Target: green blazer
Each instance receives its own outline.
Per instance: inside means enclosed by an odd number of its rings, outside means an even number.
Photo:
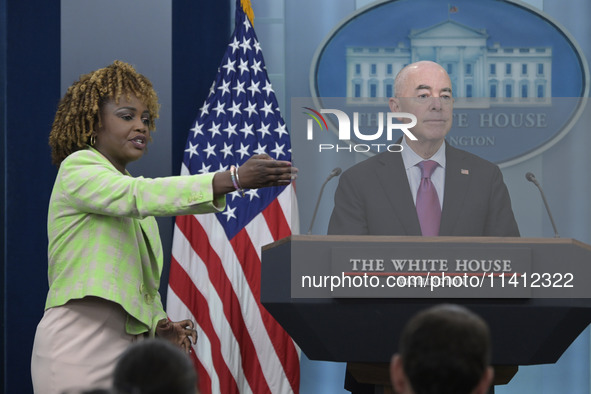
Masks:
[[[45,309],[66,304],[70,299],[78,299],[88,296],[96,296],[120,304],[128,313],[126,331],[133,335],[148,332],[153,335],[157,321],[166,317],[158,291],[163,263],[162,247],[155,216],[167,216],[219,212],[225,208],[225,196],[214,200],[212,185],[213,173],[209,174],[148,179],[122,174],[103,156],[96,150],[90,147],[71,154],[61,163],[50,199],[48,214],[48,267],[49,289]]]

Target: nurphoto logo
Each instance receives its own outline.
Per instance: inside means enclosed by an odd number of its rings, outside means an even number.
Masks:
[[[319,152],[328,151],[341,151],[365,153],[374,150],[378,152],[385,150],[392,152],[401,152],[403,148],[400,144],[370,143],[369,142],[379,140],[383,135],[385,130],[387,142],[393,140],[394,130],[400,130],[411,140],[416,141],[417,139],[409,129],[415,126],[417,122],[417,118],[413,114],[402,112],[377,113],[377,130],[367,134],[361,133],[359,125],[359,112],[353,112],[353,117],[352,128],[349,116],[343,111],[336,109],[321,109],[317,111],[309,107],[302,107],[310,112],[303,112],[311,117],[307,121],[307,140],[314,140],[314,122],[318,125],[321,131],[325,128],[328,130],[328,125],[325,117],[321,114],[331,114],[336,116],[337,121],[338,133],[337,133],[339,141],[346,141],[347,145],[343,146],[331,144],[322,143],[318,145]],[[359,144],[351,142],[351,128],[355,137],[359,140],[368,142]],[[399,138],[398,134],[394,138]]]

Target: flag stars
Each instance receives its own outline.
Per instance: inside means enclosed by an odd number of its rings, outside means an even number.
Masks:
[[[221,135],[220,129],[221,123],[219,124],[214,123],[216,122],[212,122],[212,126],[207,130],[212,133],[212,134],[211,138],[215,137],[217,134]]]
[[[211,156],[209,155],[217,156],[216,149],[216,145],[211,145],[208,141],[207,144],[207,148],[203,150],[206,154],[207,152],[207,157],[205,158],[209,158]]]
[[[245,194],[249,196],[250,200],[248,201],[252,201],[255,197],[260,199],[260,197],[256,189],[250,189],[246,191]]]
[[[230,122],[228,122],[228,125],[223,131],[227,133],[228,134],[227,136],[228,140],[234,133],[234,135],[238,135],[236,131],[237,124],[233,124]]]
[[[231,71],[236,72],[234,64],[235,66],[236,61],[230,61],[229,57],[227,60],[227,62],[223,67],[225,70],[226,68],[226,72],[228,75]]]
[[[243,73],[246,72],[248,73],[249,72],[248,61],[241,59],[240,58],[240,63],[239,68],[240,72],[241,77]]]
[[[232,43],[229,44],[229,45],[232,49],[232,55],[239,47],[239,42],[236,37],[234,37]]]
[[[253,152],[256,154],[266,154],[266,145],[262,146],[261,145],[261,144],[257,142],[257,150],[256,148]]]
[[[253,130],[252,132],[253,124],[251,124],[245,123],[244,127],[238,131],[243,132],[245,140],[249,135],[254,135],[254,134]]]
[[[201,163],[201,169],[197,171],[202,174],[206,174],[210,172],[210,169],[211,165],[206,166],[205,163]]]
[[[202,129],[203,125],[196,121],[194,127],[190,129],[193,133],[194,133],[193,138],[195,138],[199,135],[203,135]]]
[[[242,198],[240,192],[237,190],[234,191],[228,194],[232,197],[232,201],[234,201],[234,199],[238,197],[238,198]]]
[[[233,156],[232,147],[233,149],[232,145],[227,145],[225,141],[224,143],[224,148],[220,150],[224,155],[224,160],[229,155]]]
[[[279,159],[280,155],[285,155],[285,153],[283,151],[285,144],[279,145],[276,141],[275,143],[275,149],[271,150],[271,152],[275,154],[276,159]]]
[[[239,158],[243,160],[244,156],[249,156],[248,147],[248,145],[244,145],[241,141],[240,145],[240,149],[236,151],[238,152],[236,153],[240,153],[241,157]]]
[[[238,82],[235,87],[231,88],[236,91],[236,96],[237,98],[240,94],[241,93],[246,93],[244,88],[245,82]]]
[[[256,103],[254,102],[249,102],[249,105],[243,110],[247,112],[248,112],[248,116],[251,117],[253,113],[257,114],[258,113],[256,109]]]
[[[225,114],[225,104],[222,102],[218,101],[216,106],[213,110],[217,112],[216,117],[219,117],[221,112],[222,113]]]
[[[204,102],[203,106],[200,109],[200,116],[202,117],[207,114],[209,114],[209,107],[210,103],[208,102]]]
[[[229,95],[230,91],[229,89],[230,83],[230,81],[224,81],[226,80],[222,81],[222,86],[219,86],[218,89],[222,91],[221,96],[222,94],[222,98],[227,92]]]
[[[196,156],[200,156],[199,155],[197,151],[198,144],[193,145],[190,140],[189,142],[188,140],[189,148],[185,149],[184,153],[185,152],[189,153],[189,159],[191,159],[194,153]]]
[[[270,131],[269,130],[270,124],[266,124],[263,122],[261,122],[261,127],[256,131],[261,133],[261,138],[264,138],[266,134],[271,135]]]
[[[236,219],[236,217],[234,213],[237,208],[235,207],[231,208],[233,207],[228,206],[224,212],[221,213],[226,216],[227,223],[230,219]]]
[[[267,94],[268,97],[271,93],[273,93],[272,85],[267,79],[265,87],[263,89]]]
[[[287,130],[286,129],[285,124],[280,124],[274,131],[278,133],[279,134],[279,138],[282,138],[283,134],[288,134]]]
[[[260,42],[259,44],[258,40],[254,40],[253,47],[255,50],[255,54],[257,54],[261,51]]]
[[[240,106],[243,104],[241,103],[237,103],[234,101],[233,100],[232,105],[228,110],[230,112],[232,112],[232,116],[235,117],[237,113],[239,114],[241,113]]]
[[[191,164],[191,173],[203,174],[228,171],[230,164],[242,163],[252,155],[268,155],[279,160],[290,156],[289,132],[285,121],[281,119],[272,85],[269,80],[262,56],[261,43],[249,31],[252,25],[247,18],[241,17],[242,22],[238,22],[240,30],[230,39],[225,55],[218,69],[218,74],[210,88],[207,100],[199,110],[197,119],[190,127],[191,134],[184,151],[184,161]],[[228,194],[226,210],[217,215],[222,225],[231,229],[242,221],[241,202],[248,203],[252,208],[260,205],[267,194],[261,190],[247,189],[242,192],[236,190]]]
[[[251,69],[255,74],[258,73],[262,72],[262,70],[260,66],[261,65],[261,61],[254,61],[251,67]]]
[[[255,93],[259,93],[260,93],[260,91],[259,86],[260,82],[252,82],[250,86],[248,88],[249,91],[251,91],[251,93],[254,97]]]
[[[269,103],[265,102],[263,108],[261,108],[261,111],[265,113],[265,116],[268,116],[270,112],[271,114],[273,113],[273,109],[271,108],[273,103]]]
[[[228,165],[226,165],[224,166],[221,162],[219,165],[219,170],[218,168],[217,172],[221,172],[229,170],[228,169]]]
[[[247,40],[245,37],[242,39],[242,43],[239,46],[243,49],[244,53],[244,55],[247,51],[252,49],[250,45],[250,39]]]

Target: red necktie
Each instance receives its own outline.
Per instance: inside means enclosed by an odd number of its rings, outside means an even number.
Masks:
[[[436,161],[428,160],[417,163],[421,170],[421,180],[416,199],[416,208],[421,229],[423,236],[438,236],[441,217],[441,208],[436,189],[431,180],[431,176],[438,164]]]

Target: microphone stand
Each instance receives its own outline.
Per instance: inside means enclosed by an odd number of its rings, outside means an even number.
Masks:
[[[540,192],[553,228],[555,234],[555,238],[560,238],[555,223],[545,196],[545,195],[541,186],[537,180],[534,174],[530,172],[529,172],[527,173],[526,174],[526,179],[531,182],[537,187]]]
[[[321,186],[319,194],[313,214],[312,218],[307,234],[310,235],[312,231],[312,229],[317,213],[323,192],[324,189],[326,185],[332,178],[340,175],[342,171],[341,168],[338,167],[333,169],[327,178]]]

